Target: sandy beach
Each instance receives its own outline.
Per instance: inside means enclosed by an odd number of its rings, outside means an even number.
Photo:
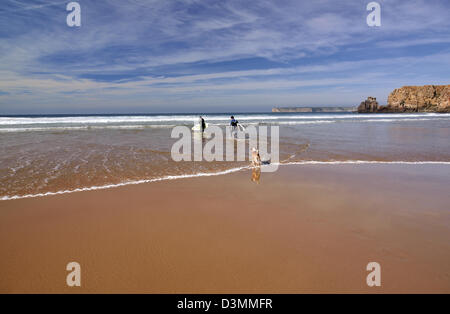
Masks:
[[[283,311],[286,307],[305,307],[296,294],[330,294],[450,293],[450,81],[449,0],[349,1],[256,1],[146,1],[142,0],[86,1],[3,0],[0,9],[0,294],[157,294],[144,309],[163,307],[185,311],[271,310]],[[278,302],[272,294],[290,294],[291,304]],[[170,294],[171,301],[163,301],[160,294]],[[192,294],[198,303],[180,294]],[[219,294],[210,298],[197,294]]]
[[[447,165],[352,164],[348,165],[283,165],[276,173],[262,173],[258,184],[252,181],[252,171],[246,170],[226,175],[166,181],[102,190],[0,202],[0,292],[5,293],[235,293],[371,293],[434,292],[450,293],[450,196],[448,192],[450,169]],[[66,265],[73,260],[81,265],[81,287],[67,287],[66,282]],[[366,282],[366,264],[377,261],[381,266],[381,287],[367,287]]]

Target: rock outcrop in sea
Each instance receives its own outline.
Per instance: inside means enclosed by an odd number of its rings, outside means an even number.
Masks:
[[[368,97],[365,101],[361,102],[357,109],[358,112],[365,113],[378,112],[379,107],[378,102],[377,102],[375,97]]]
[[[358,108],[358,112],[364,113],[373,112],[437,112],[441,113],[450,112],[450,85],[426,85],[424,86],[405,86],[395,90],[389,95],[387,105],[385,106],[379,106],[375,98],[369,97],[366,101],[362,102]]]

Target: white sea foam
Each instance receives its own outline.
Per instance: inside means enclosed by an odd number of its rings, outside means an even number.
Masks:
[[[400,118],[402,119],[397,118],[393,118],[391,119],[370,119],[360,120],[363,122],[399,122],[418,121],[429,121],[434,120],[432,121],[441,120],[448,120],[450,119],[440,118],[412,118],[414,119],[408,118]]]
[[[223,175],[240,171],[246,169],[251,169],[250,165],[249,166],[239,167],[217,172],[179,175],[174,175],[157,178],[131,181],[127,181],[115,184],[111,184],[99,186],[84,187],[71,190],[64,190],[52,192],[22,195],[0,196],[0,200],[6,201],[7,200],[13,200],[29,198],[33,198],[66,194],[88,191],[101,190],[115,188],[130,185],[134,185],[138,184],[180,179],[200,177],[215,176]],[[322,161],[307,160],[303,161],[291,162],[277,165],[283,166],[288,165],[340,165],[355,164],[359,165],[368,164],[383,164],[388,165],[392,164],[411,165],[439,165],[450,166],[450,161],[374,161],[356,160],[334,161]]]
[[[197,121],[199,115],[153,115],[149,116],[81,116],[59,117],[0,117],[0,126],[24,125],[47,124],[110,124],[135,123],[158,123],[162,124],[170,122],[184,122],[193,123]],[[244,114],[240,115],[236,114],[236,118],[240,121],[258,121],[289,120],[352,120],[365,119],[369,118],[374,121],[378,120],[396,118],[402,119],[421,118],[437,118],[450,119],[450,114],[427,113],[409,114],[382,114],[378,115],[368,114],[358,114],[354,113],[346,114],[313,114]],[[228,115],[209,114],[204,116],[206,120],[219,122],[228,121],[229,119]]]
[[[284,164],[279,165],[312,165],[316,164],[325,165],[330,165],[351,164],[393,164],[416,165],[443,165],[450,166],[450,161],[376,161],[356,160],[334,161],[322,161],[307,160],[303,161],[291,162]]]
[[[278,121],[272,124],[279,125],[291,125],[314,124],[332,123],[341,122],[394,122],[402,122],[421,121],[425,121],[448,120],[450,119],[432,118],[393,118],[385,119],[387,118],[379,119],[359,119],[347,118],[349,119],[322,120],[300,121]]]
[[[162,181],[171,180],[190,178],[198,177],[211,176],[217,176],[239,171],[243,169],[250,168],[248,167],[239,167],[217,172],[205,173],[188,174],[180,175],[174,175],[166,176],[158,178],[138,180],[132,181],[127,181],[115,184],[111,184],[99,186],[95,186],[79,188],[74,189],[70,190],[64,190],[53,192],[48,192],[42,193],[21,195],[5,196],[1,196],[0,200],[11,200],[28,198],[32,198],[65,194],[88,191],[100,190],[114,188],[123,186],[132,185]]]
[[[61,117],[0,117],[0,125],[23,125],[46,124],[101,124],[124,123],[132,123],[155,122],[191,121],[193,122],[194,116],[171,116],[167,115],[165,116],[83,116]]]
[[[176,126],[175,124],[154,124],[152,125],[148,124],[140,125],[110,125],[98,126],[94,125],[74,126],[59,126],[37,127],[27,127],[5,128],[0,128],[0,133],[23,132],[28,132],[51,131],[58,131],[91,130],[114,129],[131,129],[129,130],[138,129],[145,129],[149,128],[153,129],[158,128],[172,128]]]
[[[334,123],[337,121],[329,120],[315,120],[311,121],[282,121],[274,123],[274,124],[279,125],[294,125],[311,124],[317,124],[330,123]]]
[[[157,128],[169,128],[178,125],[191,125],[197,122],[199,116],[195,115],[159,115],[155,116],[83,116],[61,117],[0,117],[0,133],[19,132],[52,131],[106,129],[134,129]],[[382,114],[378,115],[368,114],[267,114],[244,114],[238,117],[240,122],[246,125],[270,124],[279,125],[292,125],[315,124],[342,122],[405,122],[439,120],[450,120],[450,114],[424,113],[418,114]],[[227,126],[229,118],[228,115],[214,115],[203,115],[210,125]]]

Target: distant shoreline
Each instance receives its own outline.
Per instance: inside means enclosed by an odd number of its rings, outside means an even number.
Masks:
[[[273,109],[272,107],[272,112],[305,112],[303,113],[310,112],[314,113],[321,112],[328,112],[332,113],[337,112],[357,112],[357,108],[355,107],[274,107]]]

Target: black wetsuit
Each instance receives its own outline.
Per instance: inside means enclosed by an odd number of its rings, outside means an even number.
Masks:
[[[205,120],[202,118],[201,121],[201,131],[203,132],[205,130],[206,126]]]

